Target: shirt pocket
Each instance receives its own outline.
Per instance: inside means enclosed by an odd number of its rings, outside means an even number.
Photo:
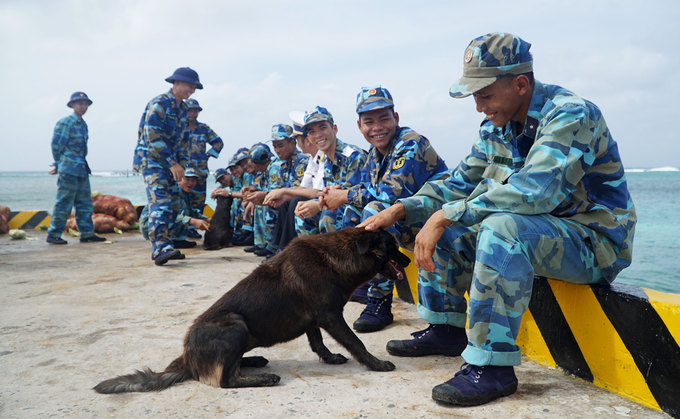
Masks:
[[[483,178],[495,181],[500,183],[505,184],[510,176],[515,172],[512,168],[505,166],[500,166],[495,164],[491,164],[487,166],[482,175]]]

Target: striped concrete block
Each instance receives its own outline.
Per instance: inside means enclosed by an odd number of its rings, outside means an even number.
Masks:
[[[652,408],[663,411],[675,417],[680,417],[680,294],[665,293],[649,289],[625,285],[600,286],[579,285],[557,280],[536,277],[529,308],[523,317],[517,341],[524,355],[536,362],[552,367],[558,367],[568,373]],[[407,281],[396,282],[396,292],[401,299],[408,302],[417,302],[417,269],[413,263],[406,268]],[[407,254],[412,257],[412,253],[402,249]]]

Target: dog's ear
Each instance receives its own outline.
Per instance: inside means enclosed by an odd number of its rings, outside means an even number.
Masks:
[[[367,253],[371,246],[371,236],[370,234],[362,233],[357,237],[355,241],[359,254],[363,255]]]

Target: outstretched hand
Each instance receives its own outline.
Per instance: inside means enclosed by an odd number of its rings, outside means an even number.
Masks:
[[[447,226],[451,225],[451,221],[445,218],[442,210],[439,210],[430,217],[415,238],[414,255],[414,260],[417,266],[429,272],[434,272],[436,267],[433,258],[435,247],[437,243],[443,234]]]

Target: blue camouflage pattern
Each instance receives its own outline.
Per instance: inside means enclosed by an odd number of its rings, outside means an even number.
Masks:
[[[74,113],[59,120],[56,125],[54,131],[51,144],[52,154],[55,166],[60,174],[69,174],[74,176],[87,177],[89,173],[89,169],[86,161],[86,157],[88,152],[88,126],[84,120]]]
[[[389,91],[378,84],[377,86],[362,87],[357,96],[356,103],[356,112],[359,114],[372,110],[383,109],[383,108],[394,107],[393,99]]]
[[[365,219],[390,206],[398,199],[412,196],[429,180],[437,179],[448,175],[448,169],[444,161],[432,146],[427,138],[407,127],[397,127],[388,152],[384,156],[373,146],[369,151],[366,164],[359,174],[359,182],[356,181],[356,176],[348,182],[348,202],[343,215],[343,228],[356,226]],[[369,296],[379,298],[391,293],[394,285],[393,281],[380,275],[370,281]],[[399,230],[389,231],[405,246],[411,245],[413,239],[424,223],[420,222],[410,226],[401,226]],[[378,205],[372,206],[367,205],[374,202]]]
[[[157,256],[160,252],[173,249],[171,234],[174,228],[176,215],[179,209],[179,188],[170,171],[170,167],[177,163],[183,167],[187,167],[188,159],[187,153],[189,140],[187,125],[187,105],[183,102],[178,105],[175,97],[170,89],[168,92],[155,97],[147,105],[141,118],[138,133],[138,140],[133,159],[133,170],[142,173],[145,183],[149,209],[149,236],[152,246],[152,257]]]
[[[451,173],[448,179],[429,182],[414,197],[402,199],[406,211],[405,224],[423,221],[440,208],[451,223],[438,243],[434,255],[435,273],[419,271],[419,315],[431,323],[448,323],[461,328],[465,323],[465,308],[462,300],[463,290],[470,289],[470,306],[468,310],[469,342],[463,356],[466,362],[476,365],[518,365],[521,354],[515,343],[520,320],[528,304],[535,274],[578,283],[609,283],[631,262],[636,216],[617,146],[599,109],[592,103],[559,86],[536,83],[524,127],[511,120],[505,127],[496,127],[486,119],[480,127],[479,136],[470,153]]]
[[[188,194],[180,189],[179,196],[179,207],[173,228],[170,233],[172,240],[187,240],[187,233],[191,218],[198,218],[204,220],[208,220],[202,213],[198,212],[191,207],[192,202],[192,198],[191,194]],[[138,222],[139,226],[140,232],[145,239],[149,240],[149,217],[148,206],[145,206],[142,211]]]
[[[315,159],[318,157],[319,164],[322,164],[324,169],[324,186],[332,186],[336,185],[345,186],[348,181],[353,178],[360,179],[362,168],[366,165],[367,154],[364,150],[354,145],[344,143],[344,142],[337,138],[336,143],[334,161],[331,161],[325,153],[319,151]],[[296,232],[299,236],[336,231],[342,228],[343,216],[346,204],[333,211],[322,209],[320,213],[315,216],[304,219],[295,216],[296,227],[295,225]]]
[[[59,173],[58,177],[56,201],[51,215],[50,224],[47,231],[48,236],[53,237],[60,237],[64,230],[72,209],[75,208],[75,218],[81,239],[94,235],[94,228],[92,220],[93,206],[90,185],[88,176],[78,176],[67,173]]]
[[[217,159],[224,144],[222,139],[206,124],[197,121],[193,130],[189,129],[189,145],[187,169],[194,169],[199,175],[196,185],[193,190],[192,208],[202,211],[205,206],[207,187],[207,178],[209,173],[208,166],[208,158],[211,157]]]

